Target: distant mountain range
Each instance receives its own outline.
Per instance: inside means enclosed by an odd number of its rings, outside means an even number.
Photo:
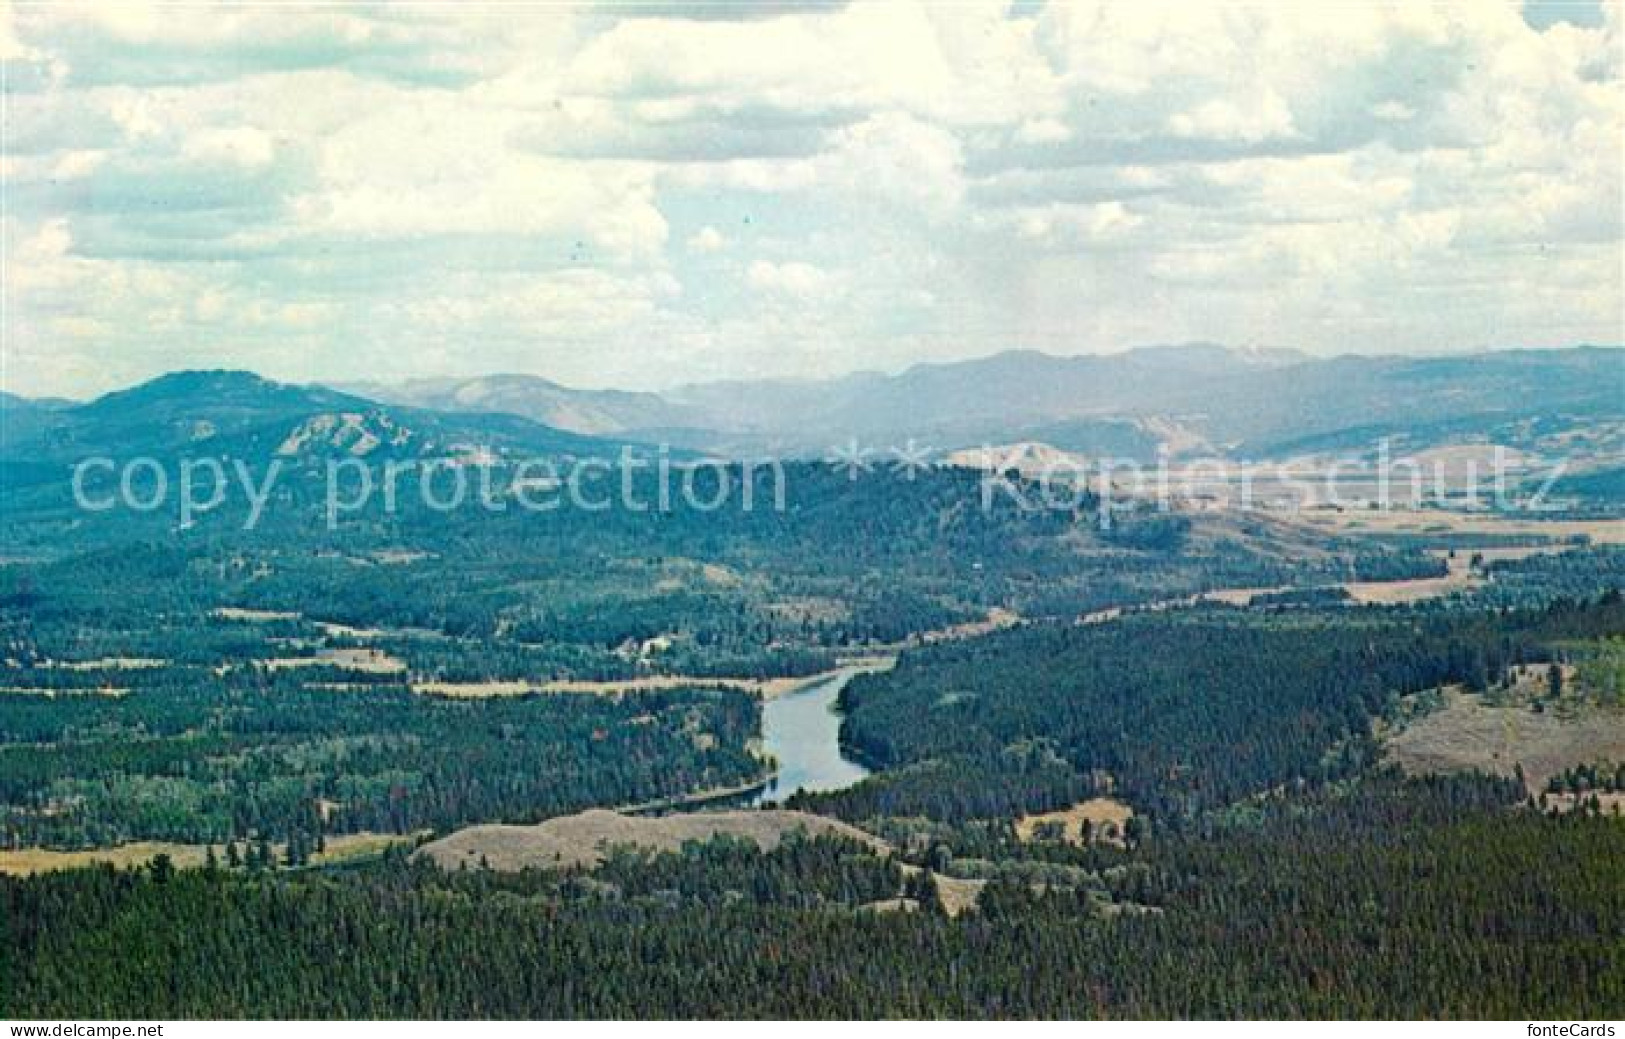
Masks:
[[[625,442],[662,443],[718,454],[821,454],[852,439],[871,446],[903,445],[911,438],[939,452],[1016,442],[1045,444],[1074,454],[1150,459],[1163,449],[1176,457],[1224,455],[1261,459],[1364,451],[1386,437],[1410,451],[1454,443],[1496,443],[1536,452],[1558,446],[1618,462],[1625,445],[1625,349],[1597,347],[1501,352],[1439,358],[1349,356],[1316,360],[1290,351],[1244,352],[1206,343],[1071,358],[1019,350],[963,362],[921,364],[895,375],[860,373],[823,380],[766,380],[693,384],[662,393],[572,389],[535,376],[505,375],[330,387],[279,384],[242,371],[179,371],[84,404],[0,396],[0,461],[12,481],[94,453],[405,456],[613,454]]]
[[[340,389],[378,401],[444,411],[516,414],[562,430],[585,434],[604,434],[685,424],[692,414],[682,406],[655,394],[610,390],[576,390],[537,376],[517,375],[497,375],[466,379],[423,379],[392,383],[340,384]]]
[[[816,452],[850,439],[900,444],[910,438],[946,450],[1014,440],[1040,440],[1071,451],[1144,457],[1164,447],[1176,454],[1242,454],[1269,457],[1359,440],[1469,436],[1528,419],[1625,419],[1625,349],[1600,347],[1504,352],[1437,358],[1349,356],[1316,360],[1290,350],[1248,352],[1208,344],[1142,348],[1112,355],[1064,357],[1019,350],[970,361],[918,365],[896,375],[860,373],[823,380],[762,380],[694,384],[657,394],[573,390],[537,377],[514,375],[354,387],[373,399],[442,410],[508,412],[575,432],[671,441],[706,450]]]

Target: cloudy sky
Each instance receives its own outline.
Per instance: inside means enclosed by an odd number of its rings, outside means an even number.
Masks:
[[[1072,354],[1191,339],[1328,352],[1449,351],[1490,346],[1622,341],[1622,9],[1616,4],[1324,4],[1158,8],[1145,3],[972,3],[387,7],[0,5],[0,54],[5,60],[5,386],[16,393],[85,396],[177,367],[246,367],[289,381],[525,371],[580,385],[658,386],[723,376],[821,374],[1029,348]]]

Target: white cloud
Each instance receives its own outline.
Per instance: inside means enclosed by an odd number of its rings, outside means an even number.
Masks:
[[[1092,242],[1098,244],[1123,237],[1144,223],[1144,219],[1134,213],[1121,201],[1112,201],[1089,205],[1054,204],[1041,207],[1026,207],[1011,212],[1013,226],[1020,235],[1029,239],[1062,238],[1062,246],[1073,247]]]
[[[8,371],[24,390],[78,393],[185,363],[246,364],[291,378],[514,368],[585,381],[656,384],[727,372],[803,373],[1029,346],[1072,351],[1176,338],[1281,342],[1321,351],[1621,340],[1624,104],[1620,9],[1606,5],[1603,26],[1529,27],[1514,4],[1351,5],[1329,12],[1286,5],[1160,7],[1123,1],[1047,3],[1030,18],[1003,1],[781,6],[746,18],[549,6],[491,16],[462,8],[233,10],[193,19],[143,5],[0,8],[0,54],[8,60]]]
[[[198,162],[227,164],[250,168],[264,166],[271,162],[275,153],[275,144],[267,134],[251,126],[239,126],[227,128],[208,128],[187,139],[182,149],[183,157]]]
[[[714,253],[720,251],[726,247],[728,243],[726,237],[714,227],[708,225],[702,228],[688,239],[687,245],[690,250],[699,253]]]
[[[1072,137],[1072,131],[1062,120],[1051,118],[1024,120],[1016,130],[1016,141],[1027,144],[1048,144],[1069,141]]]
[[[509,112],[471,109],[451,97],[413,98],[377,111],[334,132],[322,143],[318,187],[294,199],[295,211],[307,226],[322,233],[382,237],[430,234],[533,234],[589,243],[615,262],[649,256],[662,248],[668,225],[655,203],[651,169],[634,164],[589,164],[534,155],[515,147],[511,137],[519,122]]]
[[[1241,141],[1251,143],[1296,136],[1291,113],[1282,98],[1272,91],[1265,91],[1255,96],[1242,99],[1218,99],[1207,101],[1188,111],[1177,113],[1169,119],[1169,129],[1178,137]]]
[[[832,153],[824,166],[826,179],[841,185],[851,194],[877,198],[894,207],[916,207],[939,216],[959,205],[964,193],[962,147],[954,133],[903,113],[882,112],[840,132],[832,141]]]

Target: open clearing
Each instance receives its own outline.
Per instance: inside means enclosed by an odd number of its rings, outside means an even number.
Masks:
[[[380,650],[368,648],[331,648],[317,650],[314,656],[306,657],[282,657],[264,661],[264,665],[271,670],[326,666],[350,671],[374,674],[402,674],[408,669],[403,661]]]
[[[451,682],[435,681],[413,682],[412,689],[417,694],[454,698],[475,699],[536,694],[577,694],[610,695],[667,690],[688,687],[716,687],[763,693],[777,683],[802,684],[809,679],[785,679],[763,680],[728,678],[710,678],[669,675],[652,675],[632,679],[599,681],[587,680],[502,680],[478,682]]]
[[[1625,792],[1603,791],[1578,796],[1572,793],[1548,794],[1546,802],[1547,807],[1555,810],[1561,814],[1566,814],[1573,811],[1582,798],[1588,803],[1594,796],[1597,800],[1602,814],[1613,816],[1625,816]]]
[[[1411,603],[1444,596],[1482,585],[1485,581],[1476,574],[1466,570],[1459,571],[1453,570],[1446,575],[1434,578],[1420,578],[1381,582],[1350,582],[1342,586],[1356,602],[1370,604],[1392,604]]]
[[[97,696],[117,698],[129,695],[129,688],[107,686],[92,688],[61,688],[6,686],[0,686],[0,695],[36,696],[48,699],[53,699],[59,696],[65,697],[82,696]]]
[[[919,644],[930,644],[940,642],[974,638],[989,634],[1016,625],[1022,619],[1015,612],[1002,608],[993,608],[980,620],[966,622],[931,631],[921,633],[916,640]]]
[[[965,911],[974,908],[986,881],[978,879],[970,879],[951,877],[936,873],[935,878],[939,898],[946,913],[950,916],[956,916]],[[905,876],[912,876],[921,872],[920,867],[904,863],[900,865]]]
[[[670,675],[650,675],[618,680],[588,680],[558,679],[537,681],[507,680],[468,682],[425,681],[412,683],[412,690],[417,694],[455,698],[483,698],[537,694],[569,694],[614,695],[699,687],[722,688],[754,693],[766,699],[777,698],[848,673],[884,670],[894,665],[895,658],[883,656],[851,659],[834,670],[810,675],[767,679]]]
[[[147,864],[160,854],[168,855],[177,868],[201,868],[206,862],[207,846],[143,841],[108,848],[67,851],[37,848],[0,850],[0,874],[22,875],[70,869],[105,863],[121,868]],[[391,846],[411,842],[414,837],[368,832],[328,836],[325,851],[310,856],[312,865],[332,865],[378,856]],[[224,863],[224,847],[216,847],[217,857]],[[273,850],[280,858],[284,845],[273,845]]]
[[[935,878],[939,898],[946,913],[952,917],[974,908],[986,882],[982,880],[949,877],[937,874]],[[921,906],[914,898],[896,897],[866,903],[858,907],[860,912],[917,912]],[[912,876],[920,872],[920,867],[907,864],[900,864],[905,876]]]
[[[1352,582],[1342,585],[1355,601],[1363,603],[1386,604],[1410,603],[1480,587],[1489,582],[1483,573],[1472,566],[1475,558],[1483,564],[1524,559],[1536,555],[1557,553],[1573,547],[1568,545],[1541,545],[1474,549],[1458,549],[1453,552],[1437,550],[1431,553],[1445,562],[1448,568],[1447,575],[1434,578],[1421,578],[1393,581]]]
[[[210,611],[210,615],[216,619],[248,623],[272,623],[284,621],[296,621],[302,618],[298,612],[265,610],[233,607],[220,607]]]
[[[1387,605],[1412,603],[1449,595],[1483,586],[1489,581],[1480,570],[1472,567],[1475,556],[1483,564],[1527,558],[1534,555],[1559,553],[1575,547],[1565,544],[1435,550],[1430,553],[1446,563],[1448,571],[1444,576],[1381,581],[1345,582],[1331,586],[1342,588],[1355,603]],[[1093,624],[1114,620],[1130,612],[1158,611],[1214,603],[1245,607],[1257,596],[1276,594],[1295,590],[1293,585],[1220,588],[1182,597],[1156,601],[1131,607],[1111,607],[1084,614],[1078,623]]]
[[[1061,839],[1078,844],[1084,843],[1082,830],[1085,822],[1091,825],[1094,839],[1121,844],[1123,830],[1127,822],[1134,814],[1131,807],[1112,798],[1098,797],[1081,802],[1068,808],[1046,813],[1020,817],[1015,824],[1018,837],[1024,841],[1031,841],[1037,836],[1040,827],[1049,824],[1060,825]]]
[[[43,661],[33,666],[45,669],[54,669],[77,672],[108,670],[145,670],[166,667],[169,662],[164,659],[132,657],[105,657],[91,660],[77,661]]]
[[[1521,763],[1530,792],[1542,792],[1549,777],[1575,765],[1625,760],[1625,711],[1588,705],[1536,712],[1527,706],[1490,707],[1480,696],[1469,695],[1453,688],[1443,692],[1444,707],[1418,719],[1387,738],[1388,757],[1410,774],[1474,770],[1510,777]]]
[[[444,869],[476,868],[483,864],[496,871],[510,872],[530,868],[592,867],[601,863],[608,848],[627,845],[654,851],[678,851],[685,843],[725,835],[751,841],[764,851],[775,849],[788,833],[800,831],[813,836],[834,835],[860,842],[880,854],[891,854],[891,846],[877,837],[841,821],[804,812],[783,810],[698,812],[651,817],[631,816],[608,810],[597,809],[555,818],[532,826],[478,825],[463,829],[421,847],[413,856],[428,858]],[[954,915],[974,906],[985,881],[936,875],[939,896],[946,911]],[[900,863],[905,876],[919,873],[919,867]]]
[[[858,841],[878,851],[890,850],[886,844],[870,834],[840,821],[807,813],[786,810],[701,812],[650,817],[631,816],[608,810],[596,809],[573,815],[557,817],[532,826],[490,824],[467,827],[423,846],[414,855],[428,857],[445,869],[479,866],[482,856],[491,869],[514,872],[528,867],[543,868],[591,867],[602,862],[606,848],[623,845],[661,851],[678,851],[685,843],[725,835],[750,840],[763,850],[775,849],[787,833],[799,830],[811,835],[837,835]]]
[[[206,856],[205,847],[161,842],[136,842],[109,848],[78,851],[61,851],[37,848],[0,850],[0,874],[23,875],[69,869],[103,863],[108,863],[120,868],[145,864],[161,854],[168,854],[178,868],[202,867]]]
[[[1296,521],[1339,533],[1442,533],[1530,537],[1558,541],[1585,538],[1596,544],[1625,544],[1625,520],[1545,520],[1523,519],[1487,513],[1424,509],[1348,510],[1343,511],[1325,510],[1306,510],[1293,517]]]

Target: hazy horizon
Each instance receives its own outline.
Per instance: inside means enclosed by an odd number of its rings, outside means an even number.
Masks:
[[[137,5],[0,8],[0,55],[5,61],[5,387],[15,393],[83,398],[178,368],[239,367],[292,383],[530,373],[570,386],[655,390],[718,379],[815,377],[1032,349],[1059,355],[1116,351],[1122,344],[1203,341],[1331,354],[1440,353],[1622,341],[1621,18],[1619,5],[1357,6],[1331,20],[1280,7],[1174,9],[996,2],[936,7],[927,4],[326,8],[229,9],[192,19]]]
[[[1250,356],[1288,355],[1280,364],[1401,356],[1419,359],[1469,358],[1508,353],[1590,350],[1625,350],[1625,343],[1571,343],[1540,347],[1498,346],[1392,354],[1349,352],[1314,354],[1291,347],[1243,348],[1203,340],[1178,343],[1146,343],[1095,352],[1066,354],[1034,348],[1014,347],[977,355],[943,360],[923,359],[891,368],[861,368],[804,375],[720,377],[714,380],[674,382],[668,385],[635,388],[620,385],[565,382],[545,373],[477,370],[396,377],[356,378],[281,378],[270,372],[228,365],[201,365],[166,369],[78,397],[30,392],[3,381],[0,390],[26,400],[53,400],[85,404],[104,395],[130,389],[169,375],[210,372],[241,373],[284,385],[322,387],[364,396],[367,386],[397,387],[409,384],[460,383],[482,380],[539,379],[575,393],[614,392],[670,394],[689,388],[747,382],[813,384],[863,377],[894,378],[924,367],[984,362],[1011,355],[1036,355],[1055,360],[1120,357],[1134,353],[1209,348]]]

